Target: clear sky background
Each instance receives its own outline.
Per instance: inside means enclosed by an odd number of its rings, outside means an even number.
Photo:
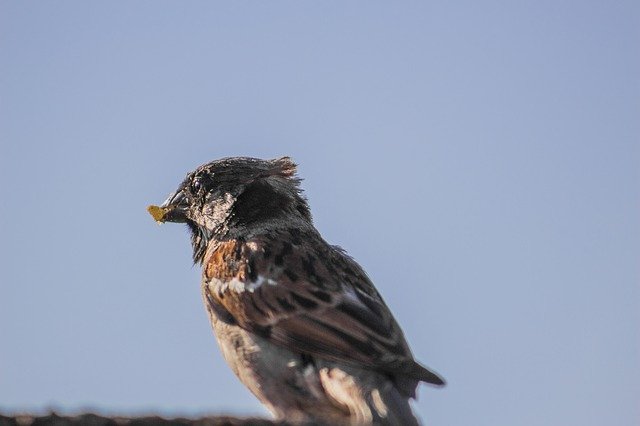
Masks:
[[[154,224],[144,207],[162,201],[193,167],[219,157],[241,155],[269,158],[290,154],[298,163],[317,226],[328,242],[341,245],[364,266],[398,318],[417,358],[443,375],[450,382],[444,390],[421,385],[415,411],[430,425],[639,425],[640,414],[640,4],[636,1],[485,1],[441,2],[243,1],[27,2],[2,0],[0,10],[0,412],[53,408],[69,413],[90,408],[104,413],[190,415],[209,413],[266,414],[221,359],[200,299],[200,269],[192,266],[188,234],[184,226]]]

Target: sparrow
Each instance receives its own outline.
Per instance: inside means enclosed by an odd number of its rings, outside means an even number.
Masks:
[[[222,354],[234,373],[277,419],[296,424],[361,425],[368,424],[419,425],[409,404],[420,381],[441,387],[443,379],[416,361],[399,325],[364,270],[340,248],[326,242],[313,224],[309,206],[300,186],[301,180],[296,173],[296,164],[288,157],[269,160],[233,156],[207,163],[191,172],[161,206],[149,206],[148,211],[157,222],[185,223],[190,231],[194,263],[202,265],[202,297]]]

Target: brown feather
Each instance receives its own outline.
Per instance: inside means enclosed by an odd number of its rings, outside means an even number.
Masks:
[[[285,230],[269,237],[261,236],[246,241],[232,240],[217,244],[205,257],[205,271],[212,297],[230,313],[243,328],[250,331],[268,331],[268,339],[289,349],[333,360],[367,366],[390,374],[441,385],[441,379],[415,362],[401,329],[368,278],[355,262],[322,240],[318,234],[310,230],[297,237],[301,244],[291,244],[289,232]],[[305,263],[314,258],[314,274],[310,278]],[[252,265],[251,274],[254,280],[247,279],[248,265]],[[229,280],[235,280],[235,285],[230,285]],[[270,262],[273,255],[275,263]]]

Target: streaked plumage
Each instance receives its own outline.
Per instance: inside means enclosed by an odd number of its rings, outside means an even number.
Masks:
[[[408,403],[420,381],[441,385],[443,380],[416,362],[398,324],[362,268],[340,249],[325,242],[313,226],[308,206],[299,188],[299,179],[295,177],[295,166],[287,157],[275,161],[246,158],[227,158],[207,164],[190,173],[177,190],[162,206],[149,208],[157,221],[186,222],[191,230],[195,261],[203,265],[202,293],[217,338],[225,358],[241,381],[279,418],[300,422],[311,421],[329,424],[417,424]]]

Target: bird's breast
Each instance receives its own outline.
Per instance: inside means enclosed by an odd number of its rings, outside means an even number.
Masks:
[[[242,243],[237,240],[231,240],[227,241],[214,243],[205,255],[204,267],[203,268],[204,278],[208,281],[216,280],[223,281],[231,281],[235,279],[241,281],[246,281],[248,265],[243,252],[245,251]]]

